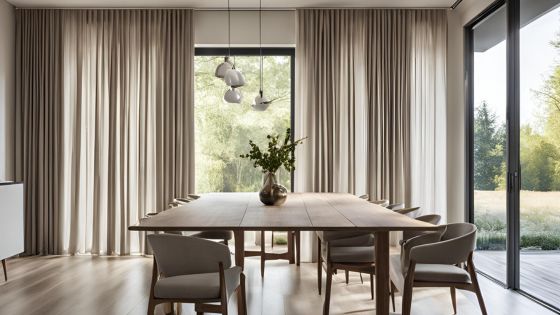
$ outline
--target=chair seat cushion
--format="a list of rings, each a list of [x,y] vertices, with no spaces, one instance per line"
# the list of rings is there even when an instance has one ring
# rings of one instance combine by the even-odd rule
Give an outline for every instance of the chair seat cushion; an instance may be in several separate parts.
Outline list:
[[[467,271],[463,269],[453,265],[437,264],[418,264],[415,266],[414,279],[415,281],[424,282],[443,282],[466,283],[471,283],[470,276]]]
[[[329,241],[341,239],[349,238],[371,234],[371,232],[363,231],[317,231],[317,234],[319,238],[323,241]]]
[[[348,246],[344,247],[331,247],[330,252],[330,262],[347,263],[366,263],[371,262],[372,264],[375,260],[374,250],[374,246],[353,246],[351,247]],[[326,262],[326,251],[323,251],[323,258]]]
[[[154,295],[156,298],[179,299],[216,299],[220,297],[220,288],[219,273],[211,273],[184,275],[162,278],[158,279],[154,288]],[[241,267],[236,266],[224,271],[227,292],[229,296],[239,284],[239,278],[242,271]]]
[[[199,232],[189,235],[189,236],[194,237],[207,239],[214,240],[231,240],[233,237],[233,232],[228,230],[213,230],[209,231],[205,231]]]

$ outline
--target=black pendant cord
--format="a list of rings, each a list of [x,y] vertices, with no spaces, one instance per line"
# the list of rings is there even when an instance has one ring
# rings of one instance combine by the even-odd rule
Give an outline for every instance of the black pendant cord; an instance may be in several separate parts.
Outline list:
[[[262,0],[259,0],[259,42],[260,62],[260,94],[262,98],[263,92],[263,64],[262,43]]]
[[[228,0],[228,57],[232,56],[231,55],[231,24],[230,17],[231,13],[230,4],[230,0]]]

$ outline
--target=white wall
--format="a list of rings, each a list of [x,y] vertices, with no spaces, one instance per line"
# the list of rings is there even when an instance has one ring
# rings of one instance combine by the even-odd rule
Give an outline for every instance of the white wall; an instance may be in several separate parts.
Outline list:
[[[223,46],[228,44],[228,16],[227,11],[207,10],[198,10],[194,12],[195,34],[195,42],[198,47],[202,47]],[[295,46],[295,10],[289,11],[262,11],[262,40],[263,46],[282,46],[287,47]],[[259,45],[259,11],[231,11],[231,38],[232,46],[239,46],[250,47]]]
[[[14,7],[9,4],[4,0],[0,0],[0,181],[13,179],[13,118],[15,98],[15,12]]]
[[[464,58],[463,54],[464,32],[464,26],[493,2],[495,0],[463,0],[455,10],[448,11],[448,56],[447,61],[448,93],[447,97],[448,107],[447,115],[448,141],[447,145],[448,171],[448,222],[460,222],[465,220],[465,185],[466,181],[465,164],[465,132],[466,108],[464,90]]]

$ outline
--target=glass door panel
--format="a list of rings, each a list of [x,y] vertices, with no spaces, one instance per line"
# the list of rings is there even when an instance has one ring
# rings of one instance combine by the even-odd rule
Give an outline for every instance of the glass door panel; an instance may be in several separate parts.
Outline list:
[[[503,6],[473,27],[473,100],[474,104],[473,129],[473,151],[474,193],[474,222],[478,228],[477,251],[474,256],[476,266],[481,271],[502,282],[506,283],[506,237],[507,233],[506,222],[506,86],[506,7]]]
[[[559,1],[538,0],[524,1],[520,3],[520,139],[521,184],[520,202],[520,289],[558,308],[560,307],[560,294],[557,290],[560,286],[560,224],[560,16]]]

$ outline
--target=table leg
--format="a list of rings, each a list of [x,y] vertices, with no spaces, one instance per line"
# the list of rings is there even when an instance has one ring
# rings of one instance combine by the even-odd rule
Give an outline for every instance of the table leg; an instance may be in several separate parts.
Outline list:
[[[234,230],[235,248],[235,264],[240,267],[244,268],[244,258],[245,254],[244,243],[244,231],[242,231],[236,230],[235,232]]]
[[[376,315],[389,315],[389,238],[389,232],[385,231],[381,231],[379,232],[375,232],[375,246],[376,272],[375,276],[376,280],[376,294],[375,298],[376,302]]]
[[[294,264],[295,262],[294,237],[293,231],[289,231],[287,232],[288,254],[289,260],[289,264]]]

